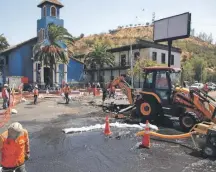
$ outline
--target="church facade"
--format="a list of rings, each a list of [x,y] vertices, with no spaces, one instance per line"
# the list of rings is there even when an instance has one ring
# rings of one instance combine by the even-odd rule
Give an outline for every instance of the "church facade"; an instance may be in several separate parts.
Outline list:
[[[61,84],[63,82],[79,81],[81,79],[83,72],[83,67],[84,67],[83,63],[72,57],[71,57],[68,65],[62,64],[55,65],[53,71],[50,71],[50,66],[45,66],[39,62],[34,61],[33,54],[33,48],[36,43],[44,41],[47,37],[47,28],[48,24],[53,23],[60,26],[64,27],[64,20],[60,19],[60,11],[63,6],[58,0],[43,0],[38,6],[41,10],[41,18],[37,22],[37,37],[32,38],[15,46],[9,48],[1,52],[0,53],[0,63],[2,71],[1,72],[1,81],[2,83],[6,82],[6,78],[11,76],[15,76],[28,78],[28,83],[37,83],[42,86],[48,84],[51,80],[50,76],[53,76],[52,80],[57,84]],[[50,72],[53,72],[53,75],[50,75]]]

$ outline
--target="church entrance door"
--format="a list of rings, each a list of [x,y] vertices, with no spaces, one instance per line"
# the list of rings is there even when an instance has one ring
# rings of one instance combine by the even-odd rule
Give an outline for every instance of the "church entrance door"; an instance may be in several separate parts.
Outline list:
[[[51,84],[51,80],[52,82],[51,77],[51,72],[49,67],[44,67],[44,82],[46,86]]]

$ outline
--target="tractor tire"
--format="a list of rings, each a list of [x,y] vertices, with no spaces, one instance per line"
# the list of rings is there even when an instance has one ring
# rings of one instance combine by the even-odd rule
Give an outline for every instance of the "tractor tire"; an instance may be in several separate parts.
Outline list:
[[[156,121],[154,120],[158,117],[157,108],[158,110],[156,101],[152,100],[147,100],[141,99],[136,102],[136,108],[138,108],[138,111],[136,112],[139,112],[139,117],[143,123],[145,123],[147,119],[150,122]]]
[[[131,118],[137,118],[137,116],[136,109],[132,109],[131,114]]]
[[[202,155],[207,158],[210,157],[215,157],[216,155],[216,147],[212,145],[209,145],[209,144],[205,146],[202,151]]]
[[[195,113],[191,112],[187,112],[185,113],[181,115],[180,114],[179,120],[180,126],[182,130],[186,132],[190,131],[190,128],[191,130],[193,126],[199,122],[197,117]]]

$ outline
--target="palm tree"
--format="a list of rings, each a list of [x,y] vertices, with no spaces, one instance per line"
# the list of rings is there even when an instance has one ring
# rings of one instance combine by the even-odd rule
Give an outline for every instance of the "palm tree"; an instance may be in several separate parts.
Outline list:
[[[60,26],[58,26],[54,24],[50,24],[49,23],[47,32],[48,38],[46,39],[42,42],[37,43],[33,48],[34,60],[37,61],[44,62],[45,67],[46,66],[50,66],[51,76],[51,84],[53,84],[53,73],[54,65],[58,64],[59,63],[68,64],[70,59],[68,53],[67,48],[69,45],[73,45],[75,40],[76,40],[66,29]],[[64,46],[65,48],[62,47]]]
[[[2,35],[4,34],[1,34],[0,37],[0,51],[1,51],[9,47],[9,45],[6,38]]]
[[[98,66],[98,76],[97,78],[99,83],[100,69],[104,64],[105,64],[109,66],[113,66],[114,64],[114,60],[115,58],[113,54],[107,51],[108,47],[104,44],[102,43],[98,43],[94,45],[93,50],[93,51],[88,53],[85,58],[85,64],[88,66],[96,66],[94,67]]]

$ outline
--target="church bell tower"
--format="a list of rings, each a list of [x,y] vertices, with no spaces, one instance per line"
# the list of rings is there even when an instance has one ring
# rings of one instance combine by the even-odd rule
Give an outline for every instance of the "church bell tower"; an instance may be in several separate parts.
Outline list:
[[[47,38],[47,28],[48,24],[53,23],[55,24],[63,27],[64,26],[64,22],[61,18],[60,20],[60,10],[63,6],[63,4],[57,0],[43,0],[38,6],[40,9],[41,7],[41,20],[40,18],[37,22],[37,29],[38,41],[40,42]]]
[[[64,27],[64,22],[60,17],[60,9],[65,6],[58,0],[43,0],[37,7],[41,8],[41,17],[37,22],[37,34],[38,42],[42,42],[48,40],[48,35],[47,37],[48,32],[47,28],[49,24],[53,23],[53,24]],[[46,79],[48,75],[51,76],[49,72],[53,72],[53,79],[54,83],[61,83],[63,79],[66,83],[67,81],[67,66],[68,65],[64,64],[55,65],[54,68],[55,71],[51,71],[47,69],[49,67],[44,67],[43,62],[42,63],[38,62],[34,62],[33,65],[33,71],[34,69],[33,77],[33,81],[39,83],[42,87],[46,82],[47,84],[47,79]],[[59,74],[63,72],[62,76]],[[39,73],[35,72],[39,70]],[[37,69],[40,68],[40,70]]]

